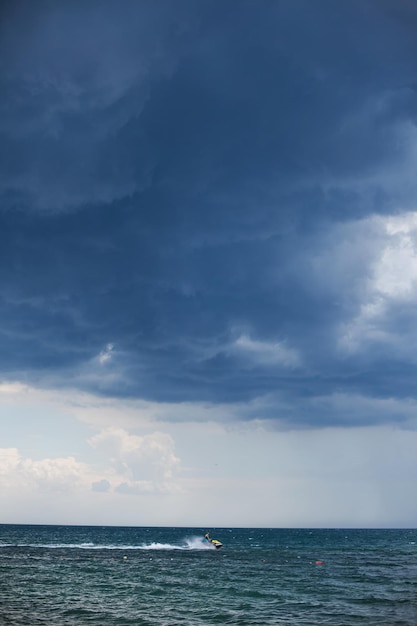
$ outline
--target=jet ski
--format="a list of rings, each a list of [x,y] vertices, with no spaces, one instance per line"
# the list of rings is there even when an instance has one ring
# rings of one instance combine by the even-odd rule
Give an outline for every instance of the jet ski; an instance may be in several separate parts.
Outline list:
[[[210,543],[217,549],[221,548],[223,544],[218,540],[216,539],[211,539],[208,532],[204,537],[204,541]]]

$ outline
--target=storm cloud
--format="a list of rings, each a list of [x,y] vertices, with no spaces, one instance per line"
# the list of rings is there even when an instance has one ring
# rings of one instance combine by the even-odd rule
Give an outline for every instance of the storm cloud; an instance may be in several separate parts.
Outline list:
[[[105,396],[164,402],[201,402],[240,405],[239,419],[273,419],[289,428],[386,423],[411,424],[416,396],[417,198],[417,62],[416,13],[413,3],[388,1],[192,1],[158,2],[14,2],[3,8],[0,38],[0,372],[2,379],[47,388],[71,387]]]

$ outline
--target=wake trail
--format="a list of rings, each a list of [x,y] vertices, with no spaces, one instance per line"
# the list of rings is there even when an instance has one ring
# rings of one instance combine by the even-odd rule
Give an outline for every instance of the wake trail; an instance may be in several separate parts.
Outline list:
[[[16,544],[8,543],[0,543],[0,549],[14,547],[20,548],[57,549],[103,550],[119,550],[154,551],[163,550],[167,551],[174,550],[180,551],[199,550],[211,550],[216,549],[212,545],[205,542],[199,537],[185,538],[184,544],[172,544],[168,543],[152,542],[148,544],[132,545],[105,544],[83,543],[73,543],[69,544],[61,543],[57,543],[53,544],[49,543],[20,543]]]

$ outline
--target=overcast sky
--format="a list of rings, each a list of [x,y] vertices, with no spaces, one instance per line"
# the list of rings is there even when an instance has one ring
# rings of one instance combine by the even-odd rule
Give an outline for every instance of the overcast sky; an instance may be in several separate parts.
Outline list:
[[[0,25],[0,522],[226,526],[417,526],[417,4],[412,0],[41,0],[4,2]]]

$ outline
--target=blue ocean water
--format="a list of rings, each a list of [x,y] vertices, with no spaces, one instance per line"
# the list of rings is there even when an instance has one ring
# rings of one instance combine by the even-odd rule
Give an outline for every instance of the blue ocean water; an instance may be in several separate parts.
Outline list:
[[[370,625],[417,626],[417,530],[321,530],[249,529],[80,527],[0,525],[0,626],[78,625],[123,626],[201,626],[224,624],[247,626],[289,625],[294,626],[326,624],[332,626]],[[207,530],[224,544],[218,551],[202,541]]]

